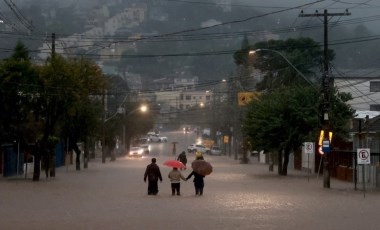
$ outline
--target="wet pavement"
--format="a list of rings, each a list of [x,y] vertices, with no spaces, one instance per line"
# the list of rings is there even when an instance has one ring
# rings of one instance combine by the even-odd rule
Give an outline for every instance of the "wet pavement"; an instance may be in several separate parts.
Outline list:
[[[157,156],[157,162],[160,167],[164,180],[159,186],[160,193],[156,196],[147,196],[147,184],[143,182],[143,176],[146,165],[150,162],[150,157],[139,159],[119,158],[114,162],[101,163],[100,159],[92,160],[89,164],[89,168],[76,171],[75,166],[63,167],[57,169],[55,178],[44,178],[42,172],[40,182],[32,182],[28,174],[29,179],[0,179],[0,229],[39,229],[173,229],[213,229],[217,230],[232,229],[304,229],[312,230],[329,229],[354,230],[358,229],[375,230],[379,229],[378,218],[380,214],[380,191],[372,189],[366,192],[354,190],[354,184],[331,179],[331,189],[323,188],[323,178],[297,171],[289,170],[288,176],[278,176],[276,172],[269,172],[268,165],[259,164],[253,157],[249,164],[241,164],[232,158],[225,156],[206,156],[206,160],[210,161],[214,168],[213,173],[205,178],[204,196],[195,196],[192,180],[181,182],[181,196],[171,196],[170,182],[167,176],[171,169],[161,164],[172,156]],[[189,169],[182,172],[185,177],[190,173]],[[188,156],[190,163],[193,156]]]

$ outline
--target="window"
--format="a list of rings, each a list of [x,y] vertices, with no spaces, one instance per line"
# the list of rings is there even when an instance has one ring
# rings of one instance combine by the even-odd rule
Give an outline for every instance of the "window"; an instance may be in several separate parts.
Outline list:
[[[371,81],[370,84],[370,92],[380,92],[380,81]]]
[[[371,104],[370,107],[370,111],[380,111],[380,104]]]
[[[208,101],[212,98],[209,96],[210,95],[206,96],[206,100]]]
[[[191,100],[191,95],[186,95],[186,100]]]

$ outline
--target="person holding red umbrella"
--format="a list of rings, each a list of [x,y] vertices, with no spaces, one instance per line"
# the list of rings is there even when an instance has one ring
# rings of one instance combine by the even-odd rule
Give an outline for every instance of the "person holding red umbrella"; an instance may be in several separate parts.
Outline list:
[[[159,179],[162,183],[162,178],[159,166],[156,163],[156,158],[152,158],[151,163],[146,168],[146,170],[144,176],[144,182],[146,182],[147,177],[148,179],[148,195],[157,195],[158,191],[158,181]]]
[[[180,181],[181,179],[185,181],[186,181],[186,179],[178,169],[179,168],[173,168],[173,170],[169,172],[168,177],[170,179],[171,183],[172,196],[174,196],[176,193],[179,197],[180,195]]]

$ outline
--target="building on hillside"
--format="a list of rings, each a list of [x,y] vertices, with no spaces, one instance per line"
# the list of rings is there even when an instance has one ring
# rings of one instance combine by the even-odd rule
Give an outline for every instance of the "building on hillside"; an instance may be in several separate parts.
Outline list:
[[[174,78],[173,88],[176,89],[192,89],[196,87],[199,81],[198,77],[196,75],[195,77],[183,78]]]
[[[210,105],[212,98],[212,92],[210,91],[182,91],[182,92],[179,97],[178,103],[178,107],[176,107],[180,110],[187,110],[197,106],[205,106]]]
[[[85,17],[85,29],[88,30],[89,30],[96,27],[102,27],[107,19],[108,18],[110,17],[110,13],[108,7],[107,7],[104,5],[99,7],[99,6],[92,9],[89,12]]]
[[[142,89],[142,84],[141,75],[128,72],[125,72],[123,78],[124,79],[127,81],[128,86],[130,90],[131,91],[136,92],[140,92]]]
[[[155,91],[155,102],[162,105],[166,105],[176,110],[183,111],[193,108],[197,106],[205,106],[210,105],[212,98],[212,91],[192,91],[176,90],[170,91]]]
[[[156,103],[160,104],[161,105],[166,105],[172,108],[179,108],[179,101],[181,93],[181,91],[172,90],[174,91],[169,90],[171,91],[156,91],[155,93],[155,97]]]
[[[366,70],[348,70],[339,72],[339,74],[334,74],[334,84],[340,92],[346,92],[352,95],[353,99],[347,103],[352,106],[353,109],[360,110],[380,111],[380,74],[379,70],[364,69]]]
[[[122,12],[113,16],[109,15],[110,14],[107,6],[95,8],[91,12],[87,17],[86,31],[80,34],[76,34],[64,38],[60,37],[56,37],[55,46],[56,54],[67,55],[79,53],[84,56],[89,54],[93,55],[100,52],[101,55],[113,56],[117,58],[120,57],[123,52],[135,48],[130,45],[134,43],[127,44],[128,42],[123,44],[117,43],[111,40],[99,42],[99,40],[93,38],[112,35],[112,36],[116,34],[120,28],[134,28],[139,26],[146,18],[146,13],[147,9],[146,4],[133,4],[129,7],[128,7]],[[38,58],[44,60],[51,54],[46,52],[46,50],[50,50],[51,44],[49,43],[44,43],[42,47],[38,49],[42,52],[38,53]],[[55,16],[55,11],[51,11],[50,14],[53,19]],[[80,47],[80,50],[77,50],[69,47]]]

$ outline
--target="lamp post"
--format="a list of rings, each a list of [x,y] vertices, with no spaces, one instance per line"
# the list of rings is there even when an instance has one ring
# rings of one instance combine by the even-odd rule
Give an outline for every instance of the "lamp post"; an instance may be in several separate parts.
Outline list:
[[[140,106],[132,110],[127,113],[126,112],[125,108],[121,107],[119,107],[115,113],[107,118],[106,119],[104,115],[103,122],[103,135],[102,154],[102,162],[105,163],[105,131],[104,133],[106,122],[116,117],[117,115],[122,114],[124,119],[128,116],[138,111],[144,113],[148,111],[148,106],[144,104],[143,104]],[[126,131],[125,122],[123,122],[123,134],[124,152],[126,148],[126,140],[125,142]],[[116,158],[115,154],[113,151],[111,154],[111,161],[114,161]]]
[[[252,50],[247,54],[252,55],[258,52],[271,52],[276,54],[280,56],[296,71],[298,75],[299,75],[309,84],[315,89],[316,89],[316,87],[301,71],[293,65],[293,63],[281,52],[276,50],[268,49],[255,49],[257,50]],[[280,169],[280,164],[281,160],[279,160],[279,171]],[[271,164],[272,168],[273,168],[273,163],[272,166]]]
[[[134,109],[130,111],[126,114],[125,112],[125,108],[121,108],[123,109],[124,118],[125,118],[130,115],[138,111],[142,113],[146,113],[148,110],[148,106],[144,104],[140,105],[139,107]],[[123,136],[124,152],[127,148],[126,143],[126,129],[125,122],[123,122]]]
[[[312,86],[315,87],[315,86],[300,70],[294,66],[291,62],[283,53],[276,50],[268,49],[257,49],[255,50],[251,50],[249,51],[249,55],[253,55],[258,52],[264,52],[266,51],[275,53],[281,56],[296,72],[307,82]]]

